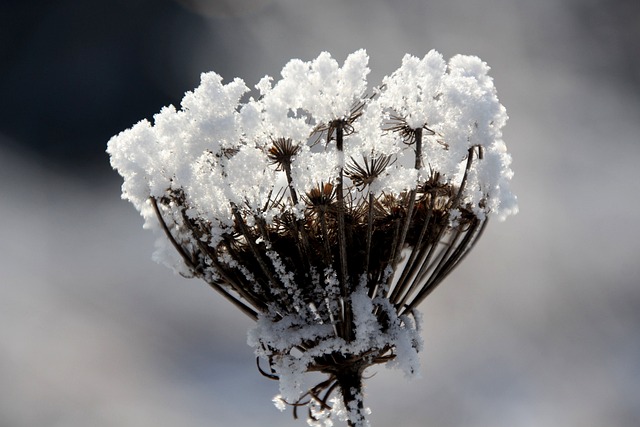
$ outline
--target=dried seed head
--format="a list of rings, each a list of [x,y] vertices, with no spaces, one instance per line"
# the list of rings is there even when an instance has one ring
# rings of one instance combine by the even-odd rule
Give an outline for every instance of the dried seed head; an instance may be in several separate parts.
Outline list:
[[[391,113],[389,120],[384,128],[385,130],[397,133],[401,136],[406,145],[412,145],[416,143],[418,132],[426,136],[434,136],[436,132],[429,128],[426,123],[422,127],[414,128],[409,125],[406,120],[407,119]]]
[[[313,189],[306,193],[305,201],[308,206],[311,210],[325,210],[335,201],[336,193],[334,185],[327,183],[320,183]]]
[[[355,186],[361,189],[372,184],[375,179],[379,177],[392,162],[391,156],[380,155],[377,157],[364,157],[363,160],[362,165],[352,157],[350,163],[345,166],[344,174],[352,180]]]
[[[267,156],[271,162],[273,164],[277,165],[277,170],[284,170],[291,165],[293,157],[299,152],[300,147],[289,138],[277,138],[272,141],[272,146],[269,148]]]

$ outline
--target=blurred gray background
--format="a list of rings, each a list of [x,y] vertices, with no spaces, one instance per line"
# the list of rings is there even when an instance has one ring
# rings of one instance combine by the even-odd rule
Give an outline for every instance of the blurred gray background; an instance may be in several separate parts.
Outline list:
[[[640,194],[640,5],[637,0],[490,0],[486,1],[346,0],[155,0],[31,1],[5,0],[0,6],[0,426],[115,426],[124,427],[299,426],[307,423],[278,412],[271,402],[278,385],[258,374],[245,332],[252,324],[199,281],[183,279],[151,261],[153,241],[133,207],[120,199],[120,177],[110,169],[104,150],[109,137],[181,99],[184,92],[198,85],[200,72],[215,70],[228,81],[239,76],[251,87],[265,74],[276,75],[290,58],[312,59],[325,49],[341,61],[352,51],[365,47],[370,56],[372,86],[398,67],[405,52],[421,56],[434,47],[448,57],[458,53],[478,55],[490,64],[500,98],[511,117],[503,134],[514,160],[513,188],[520,200],[520,213],[503,223],[493,222],[475,251],[421,307],[424,314],[422,377],[408,382],[401,373],[380,368],[367,383],[366,398],[373,426],[637,427],[640,423]]]

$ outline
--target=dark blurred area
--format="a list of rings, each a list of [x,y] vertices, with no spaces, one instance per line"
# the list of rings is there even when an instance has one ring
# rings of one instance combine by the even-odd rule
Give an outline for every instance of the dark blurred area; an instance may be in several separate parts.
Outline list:
[[[15,2],[3,2],[1,11],[2,63],[0,86],[3,96],[0,129],[22,149],[26,149],[46,164],[74,173],[95,172],[95,166],[106,170],[107,164],[103,148],[109,137],[145,117],[150,117],[163,105],[179,102],[184,91],[198,81],[196,76],[190,76],[179,65],[189,56],[189,39],[201,39],[206,28],[202,18],[172,1],[117,1],[107,1]],[[213,64],[217,56],[214,50],[211,55]]]
[[[94,173],[96,169],[106,171],[108,166],[103,148],[110,136],[132,125],[135,121],[150,116],[164,104],[180,101],[181,93],[186,90],[188,77],[179,67],[180,56],[187,54],[188,38],[206,30],[202,19],[174,2],[158,0],[106,1],[4,1],[0,7],[0,90],[2,94],[0,129],[20,149],[25,150],[48,166],[72,173]]]

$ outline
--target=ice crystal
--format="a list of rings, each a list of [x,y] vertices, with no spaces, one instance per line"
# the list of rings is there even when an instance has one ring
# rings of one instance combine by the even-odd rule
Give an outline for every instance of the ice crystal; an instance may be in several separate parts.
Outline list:
[[[344,418],[351,426],[367,425],[362,397],[362,374],[366,368],[383,362],[414,376],[418,371],[418,353],[422,348],[417,307],[470,251],[491,216],[502,219],[518,210],[509,186],[512,173],[501,130],[508,118],[488,74],[489,67],[477,57],[457,55],[447,62],[434,50],[421,59],[407,54],[399,68],[374,88],[367,87],[368,57],[364,49],[349,55],[342,67],[326,52],[309,62],[293,59],[283,69],[279,81],[267,76],[256,85],[255,98],[240,78],[226,84],[216,73],[203,73],[200,86],[184,96],[180,107],[164,107],[151,122],[144,120],[109,140],[110,163],[124,178],[122,193],[143,215],[146,227],[158,232],[156,258],[184,276],[201,278],[256,322],[248,340],[268,368],[260,372],[280,381],[280,395],[274,400],[278,406],[309,404],[310,425],[332,425],[331,414]],[[325,373],[328,379],[304,391],[302,373],[314,371]]]

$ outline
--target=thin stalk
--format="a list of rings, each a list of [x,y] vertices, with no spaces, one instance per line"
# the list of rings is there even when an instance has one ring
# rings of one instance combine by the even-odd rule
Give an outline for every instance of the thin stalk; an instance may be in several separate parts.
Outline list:
[[[205,245],[202,236],[211,235],[210,230],[204,230],[186,215],[186,208],[183,207],[180,211],[181,217],[184,224],[189,229],[193,236],[201,256],[207,257],[212,266],[216,269],[216,273],[222,277],[224,283],[228,284],[241,298],[250,303],[256,308],[264,310],[266,306],[260,298],[250,292],[236,280],[227,274],[226,269],[219,264],[215,250],[210,245]],[[214,285],[209,279],[202,274],[198,275],[213,287]]]
[[[342,306],[342,310],[343,314],[342,319],[342,337],[348,341],[351,341],[353,332],[351,323],[352,317],[350,304],[348,300],[349,292],[349,281],[347,259],[347,241],[345,219],[345,210],[343,181],[344,177],[344,163],[343,152],[344,132],[342,123],[336,124],[336,144],[341,157],[340,162],[340,167],[337,186],[338,232],[338,240],[340,265],[339,274],[341,286]]]
[[[310,279],[311,275],[310,257],[309,254],[311,253],[309,239],[302,220],[295,218],[296,236],[296,242],[302,244],[296,244],[301,261],[304,265],[306,274],[306,277]],[[293,181],[291,171],[291,165],[289,161],[282,164],[284,170],[291,196],[291,199],[294,206],[298,205],[298,198],[297,193],[293,185]]]
[[[466,164],[464,173],[456,196],[451,205],[452,209],[458,206],[460,200],[464,189],[465,189],[468,173],[471,167],[473,160],[474,147],[473,146],[469,148],[468,153],[467,163]]]
[[[218,261],[215,253],[210,246],[206,245],[199,239],[197,239],[197,245],[201,252],[207,256],[211,265],[215,268],[215,272],[221,277],[222,282],[230,286],[241,298],[250,303],[256,308],[262,311],[265,311],[267,307],[261,299],[247,288],[240,283],[243,281],[239,281],[230,275],[227,271]],[[208,284],[216,289],[220,286],[204,277],[203,278]]]
[[[480,225],[478,221],[474,221],[474,222],[465,233],[461,241],[456,247],[455,251],[451,255],[447,261],[442,267],[438,273],[443,277],[447,275],[457,264],[468,250],[469,246],[472,245],[476,231],[479,225]]]
[[[156,215],[167,237],[174,247],[182,257],[186,264],[193,272],[197,277],[202,277],[201,272],[196,267],[194,262],[181,245],[176,241],[168,227],[160,211],[155,198],[151,197],[150,199]],[[243,303],[232,295],[219,284],[211,281],[205,281],[211,288],[215,290],[249,317],[254,320],[257,320],[257,312]]]
[[[433,208],[433,200],[430,208],[420,230],[420,235],[418,236],[418,240],[412,250],[408,260],[402,272],[394,290],[389,299],[393,302],[399,299],[398,306],[402,306],[407,298],[415,289],[417,283],[415,280],[409,287],[410,278],[414,276],[419,265],[416,261],[424,256],[423,247],[422,242],[429,226],[431,220]],[[425,248],[430,247],[426,243]],[[404,294],[404,298],[400,296]]]
[[[466,234],[464,240],[457,249],[455,254],[448,260],[447,265],[439,275],[438,280],[426,286],[406,308],[403,312],[409,312],[420,304],[429,294],[433,292],[436,288],[451,271],[465,258],[475,245],[483,233],[487,223],[485,219],[479,227],[479,229],[476,233],[477,224],[470,232],[468,239]]]
[[[446,248],[439,253],[436,264],[429,267],[434,267],[430,273],[430,277],[425,281],[426,277],[429,273],[427,270],[417,277],[418,282],[424,282],[425,284],[421,292],[424,292],[427,287],[432,283],[441,280],[440,275],[451,258],[452,250],[454,254],[457,247],[457,241],[463,233],[458,230],[451,235],[450,241],[446,244]]]
[[[439,259],[431,276],[423,286],[424,286],[410,305],[405,311],[415,308],[419,302],[432,292],[435,287],[448,273],[446,270],[444,277],[441,274],[449,260],[448,256],[453,248],[455,242],[461,233],[458,231],[452,236],[452,240],[447,249],[439,255]],[[462,179],[457,193],[451,204],[451,209],[458,206],[465,188],[469,171],[470,171],[473,160],[473,156],[475,147],[471,146],[468,151],[467,161]],[[434,265],[430,265],[429,262],[424,262],[418,274],[415,276],[413,288],[425,279],[427,273]],[[446,227],[443,227],[439,232],[436,242],[439,242],[441,236]],[[403,303],[408,298],[408,293],[403,299]],[[480,155],[482,155],[482,151],[480,148]],[[433,248],[433,246],[430,251],[430,255]]]
[[[374,208],[374,203],[375,201],[373,193],[370,192],[369,195],[368,207],[367,226],[366,240],[365,259],[365,270],[367,273],[368,286],[369,292],[369,296],[373,298],[373,293],[375,286],[375,282],[371,280],[370,269],[370,257],[372,241],[373,230]]]
[[[345,220],[344,185],[344,159],[341,159],[340,167],[337,185],[338,234],[338,238],[340,265],[340,276],[344,298],[348,295],[347,283],[348,279],[347,256],[346,231]],[[343,156],[343,144],[344,134],[342,124],[338,124],[336,127],[336,140],[337,148],[340,153],[340,156]]]
[[[393,259],[393,268],[397,265],[400,259],[405,240],[412,221],[413,211],[415,206],[417,190],[414,187],[410,192],[408,197],[409,201],[406,213],[405,220],[398,244],[395,248],[395,253]],[[422,160],[421,162],[422,152],[422,128],[414,129],[415,147],[415,153],[414,168],[417,172],[421,168]],[[388,283],[390,287],[395,275],[391,275]],[[395,294],[396,289],[394,289],[393,295]],[[398,287],[399,283],[395,285]]]
[[[326,219],[326,213],[325,208],[322,208],[319,213],[319,217],[321,226],[323,242],[324,254],[324,258],[326,267],[330,267],[332,263],[331,249],[327,224]]]
[[[409,305],[405,309],[405,311],[409,311],[416,307],[419,303],[425,299],[446,276],[450,270],[447,270],[447,266],[455,257],[459,247],[456,243],[462,233],[459,231],[451,236],[451,240],[447,245],[446,249],[442,250],[438,256],[438,262],[429,266],[429,270],[434,269],[430,273],[429,278],[425,280],[429,271],[422,272],[416,279],[419,282],[424,282],[420,291]]]
[[[394,228],[393,237],[391,242],[391,246],[390,255],[386,263],[389,266],[394,267],[395,260],[395,256],[399,241],[400,232],[401,228],[400,219],[396,219],[394,222]],[[385,297],[388,298],[391,289],[387,286],[385,291]],[[387,285],[389,285],[393,277],[393,272],[386,280]]]
[[[236,205],[232,203],[232,212],[240,229],[240,231],[244,237],[252,253],[262,272],[273,289],[277,289],[286,292],[286,289],[276,280],[268,266],[262,257],[260,249],[257,246],[254,239],[249,230]],[[281,301],[273,300],[280,305],[282,305]]]
[[[167,236],[174,247],[182,257],[186,265],[191,269],[194,274],[197,274],[198,268],[192,258],[180,244],[176,241],[168,227],[160,211],[158,206],[157,201],[154,197],[150,197],[150,200],[154,209],[156,215],[166,236]]]
[[[408,277],[411,277],[412,284],[400,303],[396,304],[397,309],[401,307],[415,290],[421,283],[420,278],[433,267],[432,260],[433,256],[437,253],[437,246],[446,228],[442,226],[438,231],[437,235],[433,239],[429,238],[429,240],[423,247],[417,257],[417,260]],[[416,267],[419,271],[415,271]]]
[[[396,301],[405,290],[410,277],[412,277],[418,267],[416,260],[421,259],[424,254],[423,249],[423,240],[431,221],[432,216],[435,203],[435,197],[432,197],[426,217],[423,221],[419,236],[417,241],[412,249],[410,256],[396,285],[396,287],[390,298],[391,303],[392,302]],[[415,282],[409,289],[399,303],[399,307],[403,304],[408,295],[412,292],[415,286]]]

